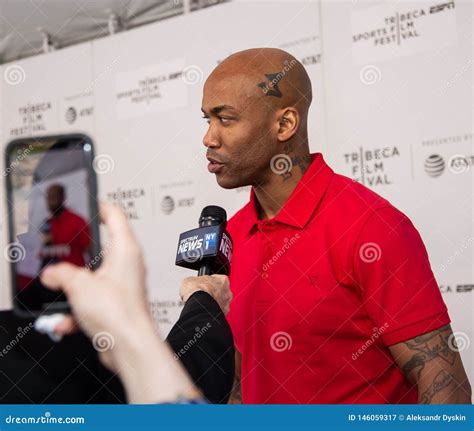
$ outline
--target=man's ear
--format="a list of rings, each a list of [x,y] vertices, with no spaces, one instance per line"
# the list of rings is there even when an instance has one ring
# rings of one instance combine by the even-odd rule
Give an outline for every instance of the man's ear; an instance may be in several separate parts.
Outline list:
[[[298,129],[300,121],[299,113],[295,108],[291,107],[281,110],[279,117],[279,127],[277,136],[279,141],[283,142],[288,140],[294,136]]]

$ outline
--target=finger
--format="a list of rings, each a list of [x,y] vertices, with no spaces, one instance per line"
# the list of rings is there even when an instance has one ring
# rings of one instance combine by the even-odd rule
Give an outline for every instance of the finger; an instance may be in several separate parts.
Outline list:
[[[132,230],[125,214],[121,209],[114,205],[104,203],[100,203],[100,214],[101,220],[106,226],[109,232],[110,237],[113,242],[134,239],[133,231]]]
[[[124,212],[119,208],[113,205],[103,203],[100,207],[102,221],[106,225],[109,236],[109,240],[105,249],[100,271],[114,271],[114,267],[122,268],[124,259],[128,259],[134,262],[142,260],[142,251],[135,237],[132,229]]]
[[[199,289],[196,282],[197,277],[185,277],[187,278],[183,279],[181,284],[179,293],[181,298],[181,300],[186,301],[190,295],[190,294]]]
[[[64,318],[54,329],[55,333],[62,336],[67,335],[73,334],[79,332],[79,327],[77,322],[73,316],[72,315],[68,315],[64,317]]]
[[[61,290],[68,294],[68,292],[73,285],[78,276],[85,270],[69,263],[52,264],[48,265],[42,272],[40,276],[41,282],[48,288],[52,290]]]

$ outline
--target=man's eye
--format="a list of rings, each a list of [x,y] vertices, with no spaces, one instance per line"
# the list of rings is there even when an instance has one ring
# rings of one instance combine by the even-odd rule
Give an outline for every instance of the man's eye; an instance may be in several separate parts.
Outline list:
[[[218,117],[220,122],[224,124],[225,124],[231,121],[231,118],[222,117]]]

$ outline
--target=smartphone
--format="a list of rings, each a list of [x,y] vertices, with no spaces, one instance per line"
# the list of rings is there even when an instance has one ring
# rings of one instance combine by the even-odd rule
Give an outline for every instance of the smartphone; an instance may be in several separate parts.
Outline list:
[[[13,303],[13,312],[22,317],[36,317],[40,315],[70,311],[65,294],[46,288],[40,281],[41,271],[50,264],[65,262],[94,271],[100,264],[99,215],[98,211],[96,174],[93,167],[94,155],[93,142],[88,136],[77,134],[18,139],[7,144],[5,155],[5,175],[9,235],[4,254],[10,265]]]

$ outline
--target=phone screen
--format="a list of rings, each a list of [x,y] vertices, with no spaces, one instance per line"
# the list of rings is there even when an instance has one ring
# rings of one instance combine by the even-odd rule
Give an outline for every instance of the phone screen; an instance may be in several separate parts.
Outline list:
[[[5,251],[5,257],[10,261],[14,310],[21,315],[31,315],[48,314],[68,310],[65,294],[45,288],[40,281],[41,271],[50,264],[65,262],[93,270],[99,264],[100,248],[98,230],[99,222],[95,173],[93,169],[93,148],[91,139],[82,135],[65,136],[17,140],[9,144],[6,151],[7,200],[9,223],[9,243]]]

